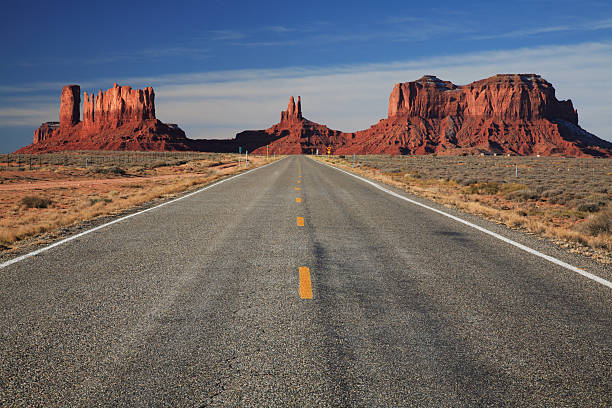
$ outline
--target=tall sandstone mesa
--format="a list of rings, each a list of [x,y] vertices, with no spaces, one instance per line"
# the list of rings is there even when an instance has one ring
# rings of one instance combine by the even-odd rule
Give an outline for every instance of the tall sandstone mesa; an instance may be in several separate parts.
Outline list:
[[[128,86],[120,86],[115,83],[113,87],[104,92],[100,90],[97,96],[83,92],[83,122],[80,121],[80,85],[68,85],[63,88],[60,99],[60,107],[59,122],[45,122],[34,133],[33,144],[17,151],[23,153],[33,153],[66,150],[194,150],[183,132],[177,125],[163,123],[155,118],[154,88],[134,89]]]
[[[600,156],[609,157],[612,153],[612,144],[596,137],[578,126],[578,115],[570,100],[564,101],[557,100],[553,86],[538,74],[501,74],[462,86],[427,75],[416,81],[396,84],[389,98],[388,117],[370,128],[356,133],[354,151],[363,152],[421,154],[463,154],[486,153],[528,155]]]

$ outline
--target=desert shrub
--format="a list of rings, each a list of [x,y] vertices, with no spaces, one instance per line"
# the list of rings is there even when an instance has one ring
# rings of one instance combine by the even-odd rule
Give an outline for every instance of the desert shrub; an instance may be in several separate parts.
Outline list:
[[[503,194],[506,194],[514,192],[523,190],[527,190],[528,188],[525,184],[515,183],[507,183],[500,186],[499,189]]]
[[[468,186],[463,190],[465,194],[477,194],[479,191],[478,185],[476,184],[472,184]]]
[[[108,198],[94,197],[90,197],[92,198],[88,198],[88,202],[89,206],[93,206],[95,204],[99,202],[109,203],[112,202],[112,199]]]
[[[150,166],[150,168],[155,168],[169,166],[177,166],[182,165],[187,163],[189,161],[183,160],[160,160],[153,162]],[[218,162],[221,163],[223,162]]]
[[[52,202],[50,199],[45,198],[37,196],[26,196],[22,198],[21,203],[23,205],[27,208],[46,208],[50,206]]]
[[[415,171],[416,172],[411,172],[404,175],[405,178],[408,178],[421,179],[422,177],[420,173]]]
[[[90,172],[94,173],[103,174],[124,175],[126,173],[124,169],[118,166],[111,166],[107,167],[94,167],[90,169]]]
[[[565,205],[573,200],[573,194],[568,192],[565,192],[560,195],[551,197],[548,201],[552,204],[556,204]]]
[[[474,184],[467,187],[464,191],[467,194],[484,194],[491,195],[496,194],[499,190],[499,183],[492,181],[482,183]]]
[[[490,181],[479,185],[479,187],[482,193],[492,195],[492,194],[496,194],[499,190],[499,184],[493,181]]]
[[[556,196],[563,194],[563,190],[559,189],[551,189],[547,190],[544,190],[541,195],[542,197],[547,198],[553,197]]]
[[[580,211],[589,212],[596,212],[600,210],[600,205],[599,203],[591,202],[585,202],[578,204],[576,208]]]
[[[583,222],[577,226],[578,231],[594,236],[595,236],[601,233],[612,233],[612,205],[609,205],[597,214],[592,215]]]
[[[464,186],[468,186],[472,185],[477,184],[477,180],[476,180],[472,178],[461,178],[454,180],[459,184],[460,184]]]
[[[510,192],[505,195],[507,199],[517,201],[526,201],[532,199],[537,199],[539,198],[539,194],[531,190],[527,189],[522,189],[524,190],[519,190]]]

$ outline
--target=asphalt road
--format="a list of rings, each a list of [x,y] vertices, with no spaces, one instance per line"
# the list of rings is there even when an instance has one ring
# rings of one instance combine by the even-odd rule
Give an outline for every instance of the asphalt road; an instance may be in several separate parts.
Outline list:
[[[163,207],[118,222],[0,270],[0,406],[435,406],[612,406],[612,291],[607,287],[452,220],[389,195],[361,181],[305,157],[293,156]],[[537,241],[524,236],[524,243]]]

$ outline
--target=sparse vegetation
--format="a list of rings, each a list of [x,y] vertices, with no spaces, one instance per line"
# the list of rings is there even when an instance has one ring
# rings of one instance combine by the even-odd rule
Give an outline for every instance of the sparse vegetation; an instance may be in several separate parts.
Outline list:
[[[480,215],[513,228],[520,228],[555,240],[561,245],[579,245],[582,250],[606,262],[612,262],[612,234],[610,227],[612,220],[612,160],[604,159],[545,157],[467,156],[436,157],[432,156],[396,156],[372,155],[358,157],[356,171],[406,189],[415,194]],[[352,156],[347,160],[337,156],[322,157],[326,161],[352,168]]]
[[[42,240],[54,237],[67,227],[102,216],[117,214],[127,209],[158,199],[165,199],[189,190],[212,182],[226,175],[242,171],[245,167],[238,167],[238,155],[188,152],[63,152],[54,154],[32,155],[0,155],[0,248],[4,251],[19,248],[25,238],[38,237]],[[272,160],[265,157],[249,156],[250,167],[262,165]],[[44,190],[45,197],[36,194],[36,190]]]
[[[40,209],[49,207],[51,204],[51,200],[38,196],[29,195],[22,198],[20,202],[26,208],[36,208]]]

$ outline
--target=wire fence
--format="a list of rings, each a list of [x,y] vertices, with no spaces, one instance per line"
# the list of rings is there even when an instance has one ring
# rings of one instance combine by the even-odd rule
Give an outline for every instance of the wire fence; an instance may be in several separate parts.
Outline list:
[[[31,170],[38,169],[48,166],[60,166],[86,168],[93,166],[128,166],[133,165],[152,166],[156,164],[185,162],[193,160],[218,160],[220,153],[182,152],[135,152],[93,151],[84,151],[82,152],[64,152],[40,154],[0,154],[0,171],[13,170]]]

